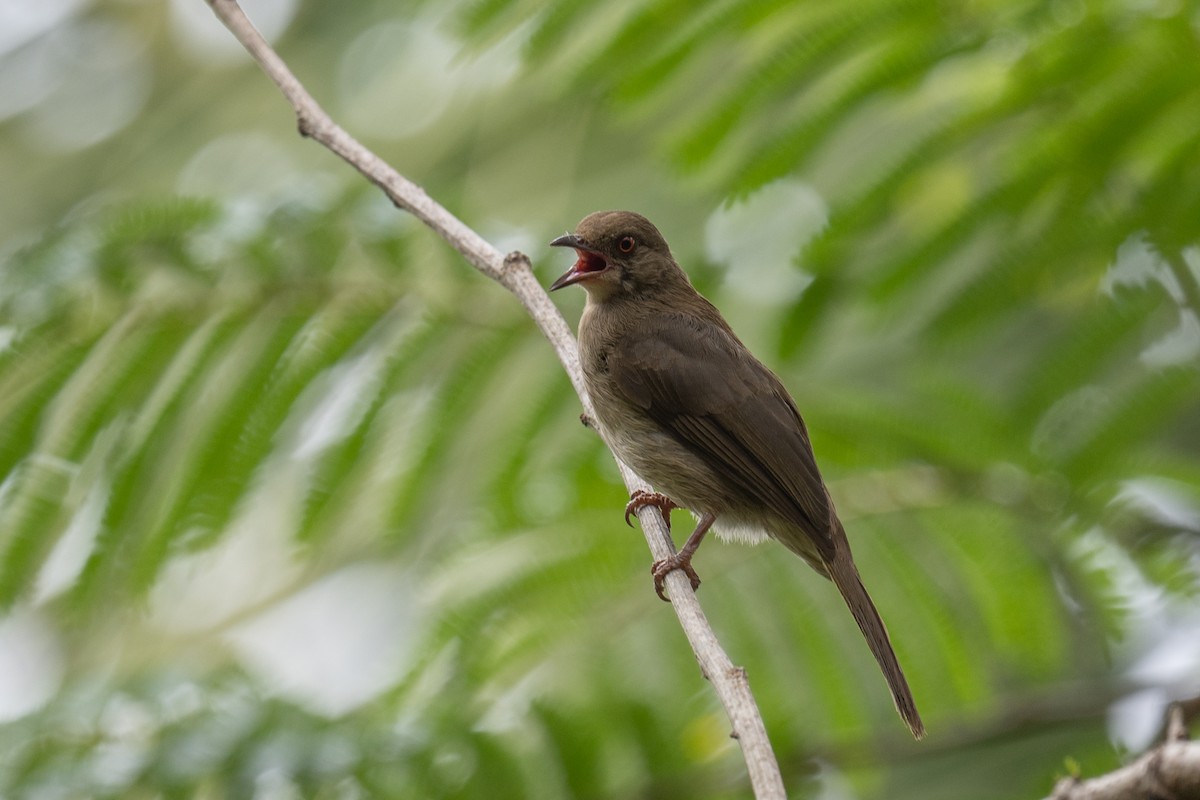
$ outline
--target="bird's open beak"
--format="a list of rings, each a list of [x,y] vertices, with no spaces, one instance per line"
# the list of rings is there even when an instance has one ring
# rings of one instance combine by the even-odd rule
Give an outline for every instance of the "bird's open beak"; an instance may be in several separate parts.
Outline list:
[[[608,266],[607,260],[599,253],[594,250],[580,237],[574,234],[566,234],[555,239],[548,244],[553,247],[570,247],[575,249],[579,259],[573,264],[571,268],[552,283],[548,289],[553,291],[589,278],[600,272],[604,271]]]

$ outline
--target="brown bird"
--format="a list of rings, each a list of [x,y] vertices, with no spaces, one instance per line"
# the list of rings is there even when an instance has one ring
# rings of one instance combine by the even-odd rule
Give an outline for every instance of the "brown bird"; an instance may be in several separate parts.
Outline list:
[[[585,217],[573,233],[556,238],[550,245],[574,248],[579,259],[551,285],[551,291],[577,283],[587,290],[587,301],[578,327],[582,369],[599,428],[620,458],[657,489],[656,493],[634,493],[625,516],[648,504],[659,506],[668,522],[671,508],[684,507],[698,516],[697,526],[679,553],[652,566],[656,590],[663,599],[663,579],[672,570],[683,569],[696,589],[700,583],[690,560],[710,527],[721,536],[755,542],[771,536],[836,584],[883,672],[900,714],[916,738],[924,736],[924,727],[882,621],[857,571],[847,538],[818,469],[803,420],[785,386],[741,342],[715,307],[695,290],[655,225],[637,213],[605,210]]]

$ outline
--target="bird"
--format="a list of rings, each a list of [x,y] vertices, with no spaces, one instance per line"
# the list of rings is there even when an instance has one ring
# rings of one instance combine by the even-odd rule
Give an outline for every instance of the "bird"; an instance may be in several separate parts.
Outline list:
[[[645,217],[632,211],[598,211],[583,218],[572,232],[554,239],[549,245],[574,249],[577,261],[548,287],[553,291],[578,284],[587,294],[577,330],[583,380],[594,409],[593,423],[617,456],[655,489],[634,492],[625,510],[626,517],[649,504],[658,507],[669,527],[671,509],[684,508],[697,517],[697,525],[680,550],[651,566],[656,590],[664,601],[663,578],[674,569],[684,570],[695,591],[701,582],[690,561],[710,528],[721,537],[752,542],[775,539],[833,582],[855,619],[888,684],[898,712],[916,739],[924,737],[925,728],[884,624],[857,570],[846,533],[817,465],[805,423],[784,383],[742,343],[716,307],[695,289],[657,227]]]

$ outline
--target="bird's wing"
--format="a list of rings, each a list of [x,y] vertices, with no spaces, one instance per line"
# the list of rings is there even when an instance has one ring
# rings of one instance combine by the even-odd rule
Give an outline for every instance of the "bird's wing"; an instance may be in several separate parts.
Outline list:
[[[823,552],[833,547],[829,502],[803,422],[789,394],[774,374],[750,355],[731,333],[711,322],[684,315],[661,315],[644,321],[615,344],[608,361],[610,375],[623,394],[747,497],[803,528]]]

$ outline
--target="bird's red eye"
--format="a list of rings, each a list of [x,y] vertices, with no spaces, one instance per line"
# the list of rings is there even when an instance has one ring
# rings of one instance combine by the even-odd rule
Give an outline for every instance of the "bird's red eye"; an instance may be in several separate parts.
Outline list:
[[[623,236],[618,242],[618,247],[621,252],[627,254],[633,252],[636,246],[636,240],[631,236]]]

